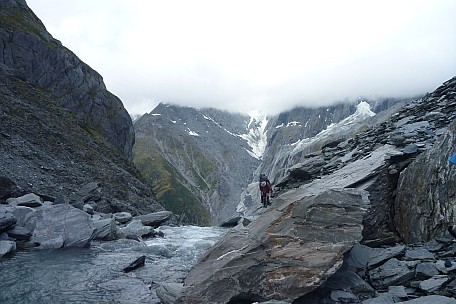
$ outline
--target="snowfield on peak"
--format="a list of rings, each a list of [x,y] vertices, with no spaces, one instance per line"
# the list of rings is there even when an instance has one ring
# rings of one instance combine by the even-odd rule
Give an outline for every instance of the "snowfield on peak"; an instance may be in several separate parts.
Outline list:
[[[347,130],[351,129],[354,125],[363,121],[367,118],[372,117],[376,115],[372,110],[371,112],[370,106],[367,102],[363,101],[357,105],[356,112],[339,122],[330,124],[327,128],[319,133],[314,137],[302,139],[290,145],[294,147],[292,153],[292,155],[302,150],[306,146],[316,141],[320,140],[329,136],[338,134],[342,133]]]
[[[266,115],[262,114],[257,111],[249,112],[250,120],[247,126],[248,129],[246,134],[237,135],[247,141],[247,142],[251,149],[251,151],[248,151],[251,156],[258,159],[262,158],[266,148],[267,144],[267,132],[266,127],[268,123],[268,119]]]

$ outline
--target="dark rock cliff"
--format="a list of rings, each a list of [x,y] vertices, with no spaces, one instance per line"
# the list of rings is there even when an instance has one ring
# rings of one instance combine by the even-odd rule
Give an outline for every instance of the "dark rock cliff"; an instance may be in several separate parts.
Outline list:
[[[1,201],[12,196],[32,192],[42,195],[43,199],[52,201],[61,196],[68,202],[86,184],[91,184],[98,193],[96,199],[99,211],[106,212],[129,211],[134,214],[147,213],[164,209],[156,201],[151,188],[130,161],[134,136],[131,119],[119,99],[107,91],[100,75],[85,64],[48,34],[43,25],[23,1],[2,1],[0,5],[0,173]]]
[[[0,0],[0,64],[10,68],[14,76],[47,91],[54,97],[55,101],[73,113],[79,123],[86,125],[105,138],[131,160],[131,152],[134,141],[134,132],[131,120],[121,101],[106,89],[101,76],[82,61],[74,54],[48,33],[42,23],[27,6],[26,1],[10,1]]]

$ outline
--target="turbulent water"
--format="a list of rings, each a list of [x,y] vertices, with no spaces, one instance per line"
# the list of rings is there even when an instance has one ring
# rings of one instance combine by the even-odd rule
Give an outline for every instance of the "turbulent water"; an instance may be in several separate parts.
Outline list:
[[[171,282],[182,282],[190,267],[196,263],[199,257],[217,241],[226,230],[218,227],[197,227],[193,226],[173,227],[164,227],[158,229],[164,232],[165,237],[151,239],[141,243],[131,240],[119,240],[110,242],[92,243],[91,248],[83,249],[37,250],[17,253],[11,257],[0,259],[0,303],[4,304],[31,303],[35,304],[44,303],[160,303],[154,292],[160,283]],[[123,268],[142,255],[146,256],[145,266],[128,273],[123,272]]]

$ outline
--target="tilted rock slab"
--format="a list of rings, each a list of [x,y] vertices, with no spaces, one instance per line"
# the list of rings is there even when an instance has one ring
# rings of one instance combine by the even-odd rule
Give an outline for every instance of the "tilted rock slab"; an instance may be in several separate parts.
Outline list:
[[[178,299],[177,303],[224,303],[243,300],[262,301],[269,299],[291,301],[315,289],[338,269],[343,261],[343,254],[352,248],[362,237],[362,219],[365,207],[361,196],[356,190],[330,190],[316,196],[305,197],[290,204],[280,198],[276,206],[246,228],[229,232],[190,272],[185,281],[182,296]]]

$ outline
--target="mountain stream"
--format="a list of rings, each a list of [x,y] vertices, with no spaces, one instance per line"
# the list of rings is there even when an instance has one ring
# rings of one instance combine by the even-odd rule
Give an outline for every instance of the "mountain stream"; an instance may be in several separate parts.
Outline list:
[[[227,230],[219,227],[200,227],[192,226],[172,227],[164,226],[157,229],[164,233],[166,237],[149,239],[142,243],[132,240],[119,240],[108,242],[92,242],[91,248],[75,248],[52,250],[40,250],[22,251],[15,253],[12,257],[0,259],[0,303],[7,304],[32,303],[36,304],[47,303],[160,303],[154,291],[160,283],[175,282],[182,282],[189,270],[197,261]],[[145,266],[127,273],[122,270],[141,255],[146,255]]]

